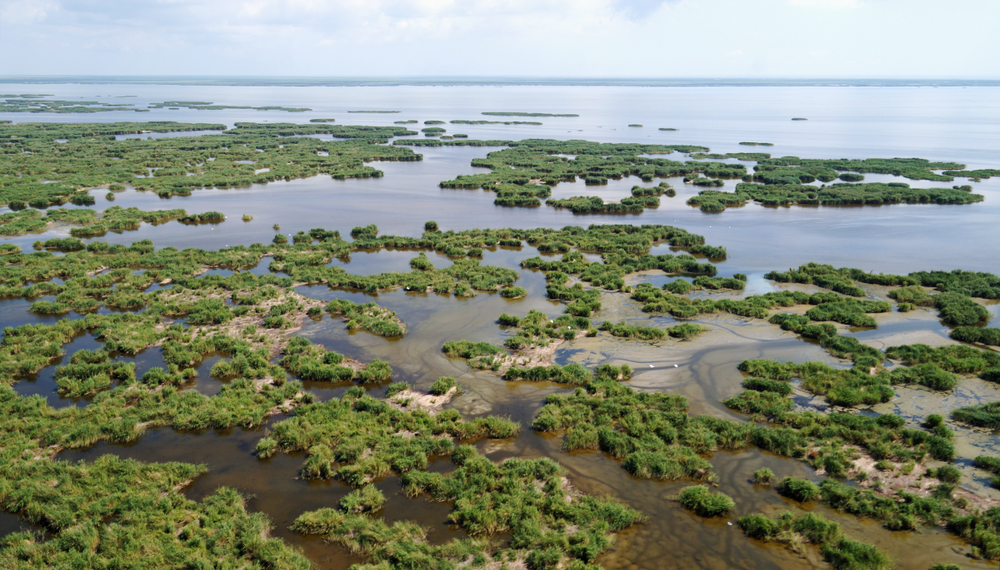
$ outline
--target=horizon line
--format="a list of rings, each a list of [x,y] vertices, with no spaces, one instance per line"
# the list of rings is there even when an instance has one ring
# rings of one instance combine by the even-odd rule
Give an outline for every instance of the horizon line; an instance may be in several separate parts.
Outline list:
[[[684,77],[672,78],[636,77],[506,76],[467,76],[445,75],[395,76],[291,76],[267,75],[144,75],[112,74],[103,75],[0,75],[0,83],[19,84],[96,84],[146,84],[222,86],[298,86],[302,87],[337,86],[633,86],[665,87],[674,86],[867,86],[875,87],[936,86],[958,87],[981,86],[1000,86],[1000,79],[912,78],[848,78],[826,77],[802,78],[775,77],[767,78],[732,77]]]

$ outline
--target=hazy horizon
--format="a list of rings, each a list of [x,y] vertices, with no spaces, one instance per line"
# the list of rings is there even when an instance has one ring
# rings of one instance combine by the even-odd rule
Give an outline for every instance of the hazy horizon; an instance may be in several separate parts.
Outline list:
[[[216,75],[96,75],[0,75],[0,84],[124,84],[218,86],[348,87],[357,86],[387,87],[392,86],[540,86],[703,87],[718,86],[722,87],[829,86],[859,87],[1000,87],[1000,79],[948,78],[886,78],[834,77],[800,78],[776,77],[680,77],[668,78],[646,77],[572,77],[550,76],[358,76]]]

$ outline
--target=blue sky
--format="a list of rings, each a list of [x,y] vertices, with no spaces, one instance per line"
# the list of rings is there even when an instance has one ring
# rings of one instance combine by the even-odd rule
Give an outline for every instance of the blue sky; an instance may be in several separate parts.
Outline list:
[[[457,76],[645,77],[1000,78],[1000,0],[985,0],[563,0],[0,0],[0,75],[150,75]]]

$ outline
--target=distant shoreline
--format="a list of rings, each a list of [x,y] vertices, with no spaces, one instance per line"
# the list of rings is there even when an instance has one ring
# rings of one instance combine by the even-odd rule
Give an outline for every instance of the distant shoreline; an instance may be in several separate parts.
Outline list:
[[[447,76],[409,77],[310,77],[226,76],[0,76],[0,83],[13,84],[137,84],[160,85],[327,87],[446,86],[542,86],[707,87],[717,86],[728,87],[1000,87],[1000,79],[791,79],[771,78],[767,79],[735,78],[714,79],[708,78],[556,78],[534,77],[451,77]]]

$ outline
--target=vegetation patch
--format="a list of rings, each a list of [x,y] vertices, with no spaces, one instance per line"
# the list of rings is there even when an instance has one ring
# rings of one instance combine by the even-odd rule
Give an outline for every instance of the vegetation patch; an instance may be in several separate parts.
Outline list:
[[[654,327],[644,327],[628,325],[623,323],[612,323],[604,320],[599,329],[607,331],[612,336],[645,340],[660,340],[668,337],[685,340],[693,337],[707,329],[707,327],[690,323],[684,323],[663,329]]]
[[[494,111],[495,112],[483,112],[482,115],[491,116],[507,116],[530,117],[578,117],[578,114],[556,114],[550,113],[528,112],[514,112],[502,111],[498,112]]]
[[[527,316],[520,318],[505,314],[500,316],[499,323],[506,328],[514,330],[515,334],[506,339],[503,348],[482,342],[472,342],[464,340],[445,343],[442,349],[446,356],[465,359],[472,368],[497,372],[509,380],[545,380],[563,383],[580,384],[589,380],[589,373],[577,365],[559,367],[552,362],[551,357],[563,342],[597,332],[591,325],[589,319],[565,314],[553,320],[539,311],[532,309]]]
[[[211,111],[235,109],[248,110],[265,111],[307,112],[313,110],[309,108],[301,108],[278,106],[249,106],[221,105],[210,102],[196,101],[166,101],[159,103],[152,103],[147,106],[152,109],[169,108],[186,108],[194,110],[207,110]],[[333,119],[314,119],[309,122],[333,122]]]
[[[748,537],[767,542],[774,542],[785,545],[794,552],[802,553],[806,544],[818,545],[825,560],[838,570],[886,570],[894,566],[890,558],[873,546],[854,541],[845,537],[838,524],[812,512],[797,516],[786,512],[770,518],[762,514],[754,514],[741,517],[736,521],[738,525]]]
[[[696,485],[683,488],[677,497],[683,507],[694,512],[700,516],[707,517],[717,517],[726,514],[736,505],[732,498],[723,493],[710,491],[706,485]]]
[[[223,125],[156,122],[95,124],[29,123],[5,126],[0,133],[0,145],[4,158],[0,173],[0,204],[7,204],[16,210],[27,206],[39,208],[71,202],[84,205],[94,203],[87,191],[115,184],[129,184],[139,191],[151,191],[162,197],[187,194],[199,188],[230,188],[327,174],[339,179],[381,176],[381,172],[365,164],[374,160],[418,161],[421,157],[408,149],[377,144],[393,137],[413,133],[402,127],[337,126],[332,124],[311,123],[302,125],[240,123],[221,134],[190,137],[115,140],[115,134],[209,130],[224,131]],[[344,140],[328,142],[306,135],[325,134]],[[52,139],[66,139],[65,143],[53,145]]]
[[[398,318],[395,312],[384,308],[372,302],[359,305],[347,300],[333,300],[323,309],[334,316],[340,316],[351,330],[362,329],[377,335],[385,337],[399,337],[404,335],[407,329],[405,324]]]
[[[459,413],[452,410],[444,410],[433,415],[417,406],[403,406],[399,403],[405,400],[405,392],[395,393],[390,399],[380,400],[364,394],[360,387],[353,387],[340,399],[300,407],[294,416],[275,424],[271,433],[257,444],[257,453],[261,460],[278,452],[308,451],[301,474],[308,478],[337,478],[357,487],[382,478],[390,473],[406,473],[412,471],[425,471],[431,457],[450,455],[457,450],[455,440],[470,442],[486,438],[510,438],[517,434],[520,425],[509,420],[493,416],[464,422]]]
[[[609,498],[596,498],[581,494],[573,489],[560,466],[549,459],[528,460],[510,459],[498,464],[480,455],[471,446],[460,446],[450,455],[457,469],[447,476],[434,472],[410,471],[402,476],[404,488],[410,497],[425,495],[436,501],[454,504],[450,519],[473,537],[433,546],[426,541],[425,531],[413,523],[403,520],[389,525],[383,521],[352,512],[344,507],[310,512],[299,517],[291,528],[297,532],[320,535],[385,568],[434,568],[459,565],[475,568],[501,567],[505,563],[525,565],[530,568],[587,567],[611,544],[614,534],[644,520],[641,514]],[[502,550],[488,538],[501,533],[510,533],[509,548]]]
[[[985,196],[972,193],[968,190],[952,188],[912,188],[906,183],[836,183],[820,187],[797,183],[783,184],[777,179],[764,178],[767,184],[739,183],[733,193],[711,190],[702,191],[696,196],[689,199],[687,203],[707,211],[721,211],[729,207],[739,206],[751,201],[767,206],[785,206],[798,205],[817,206],[912,204],[968,204],[982,201]],[[695,184],[706,179],[694,179]]]

